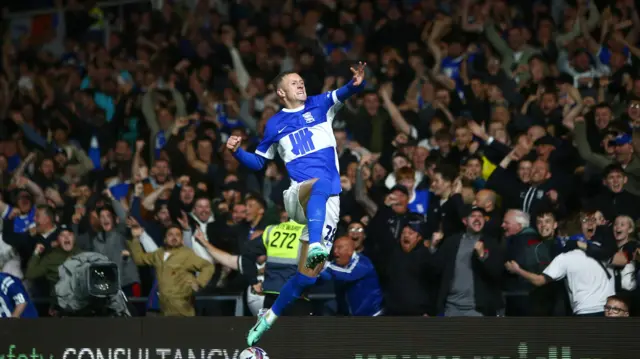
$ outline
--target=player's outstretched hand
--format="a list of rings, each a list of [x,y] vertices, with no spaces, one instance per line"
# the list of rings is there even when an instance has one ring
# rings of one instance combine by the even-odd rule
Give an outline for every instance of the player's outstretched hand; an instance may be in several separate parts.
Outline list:
[[[355,86],[359,86],[364,80],[365,76],[365,72],[364,70],[366,66],[366,63],[360,62],[359,62],[357,66],[355,68],[353,67],[350,68],[353,74],[353,85]]]
[[[227,145],[226,143],[227,149],[229,149],[232,153],[236,152],[240,145],[242,140],[241,137],[237,136],[230,136],[227,141]]]

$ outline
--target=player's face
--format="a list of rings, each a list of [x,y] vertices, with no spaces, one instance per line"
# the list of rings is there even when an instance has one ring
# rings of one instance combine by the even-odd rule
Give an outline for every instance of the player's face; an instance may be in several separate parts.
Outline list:
[[[278,90],[278,95],[286,101],[289,102],[303,102],[307,100],[307,95],[305,85],[303,79],[297,74],[290,74],[285,76],[282,81]]]

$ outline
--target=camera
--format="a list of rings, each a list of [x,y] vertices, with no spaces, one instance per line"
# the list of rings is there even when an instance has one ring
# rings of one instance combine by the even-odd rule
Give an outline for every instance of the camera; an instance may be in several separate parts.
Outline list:
[[[101,254],[93,252],[83,252],[68,259],[59,267],[60,279],[55,286],[56,302],[56,307],[61,316],[128,317],[130,313],[127,304],[127,300],[120,288],[119,270],[116,264],[109,261],[107,257]]]

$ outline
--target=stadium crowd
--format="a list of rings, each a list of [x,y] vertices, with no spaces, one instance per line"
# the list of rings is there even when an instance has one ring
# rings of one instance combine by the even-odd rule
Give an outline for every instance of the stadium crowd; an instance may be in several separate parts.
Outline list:
[[[366,91],[346,102],[333,120],[342,184],[340,215],[332,261],[321,277],[335,286],[340,315],[476,316],[630,315],[637,301],[637,222],[640,216],[640,20],[635,1],[542,0],[536,1],[477,0],[256,0],[168,1],[125,5],[124,18],[105,18],[93,1],[66,1],[64,49],[53,50],[26,35],[15,40],[5,27],[0,64],[0,187],[2,294],[2,316],[20,315],[30,298],[50,297],[53,304],[39,315],[57,315],[54,289],[62,262],[83,251],[98,252],[118,266],[122,291],[129,297],[150,297],[144,312],[166,315],[228,315],[234,313],[226,305],[193,303],[194,296],[245,292],[248,304],[269,292],[261,283],[273,265],[264,254],[277,242],[269,236],[275,225],[289,225],[282,194],[290,184],[284,164],[278,158],[257,173],[241,166],[224,144],[229,136],[243,136],[242,148],[251,152],[261,140],[266,121],[280,109],[271,81],[282,71],[298,71],[311,95],[334,90],[350,81],[350,66],[366,60]],[[105,36],[102,21],[119,23]]]

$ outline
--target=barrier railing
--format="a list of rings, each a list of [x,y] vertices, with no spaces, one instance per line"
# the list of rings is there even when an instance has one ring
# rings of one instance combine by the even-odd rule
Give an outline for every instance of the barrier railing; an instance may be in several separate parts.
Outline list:
[[[214,301],[235,301],[235,316],[239,317],[245,315],[243,296],[242,292],[237,294],[215,295],[210,295],[196,296],[195,300],[199,302]],[[335,294],[311,294],[307,297],[312,300],[331,300],[335,298]],[[146,303],[149,298],[147,297],[131,297],[127,299],[132,303]],[[32,298],[32,301],[36,304],[48,304],[52,301],[49,298],[38,297],[40,298]]]
[[[215,295],[211,295],[195,296],[195,301],[235,301],[235,316],[239,317],[245,315],[243,296],[242,292],[237,294]],[[331,293],[313,293],[308,295],[308,299],[315,301],[326,301],[335,299],[335,295]],[[131,297],[127,299],[132,303],[146,303],[149,298],[147,297]],[[528,296],[527,292],[519,291],[521,292],[503,292],[503,297],[516,296]],[[37,304],[50,304],[50,298],[41,298],[32,298],[32,301]]]

